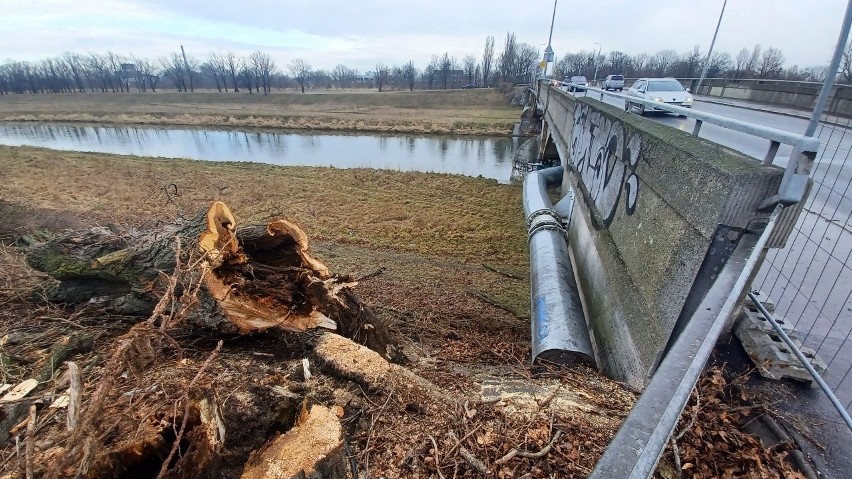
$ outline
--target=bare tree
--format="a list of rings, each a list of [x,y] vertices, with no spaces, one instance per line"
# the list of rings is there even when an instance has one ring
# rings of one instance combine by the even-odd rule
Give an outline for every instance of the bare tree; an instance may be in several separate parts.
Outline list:
[[[330,74],[332,81],[336,83],[339,88],[343,88],[347,81],[350,76],[350,69],[342,64],[338,64],[332,69]]]
[[[761,45],[755,45],[748,58],[744,71],[748,75],[753,75],[755,74],[761,59]]]
[[[507,32],[503,50],[500,55],[498,62],[500,75],[503,81],[508,81],[513,78],[515,73],[513,70],[516,60],[517,55],[516,48],[516,38],[514,33]]]
[[[231,79],[234,91],[235,92],[239,92],[239,88],[237,79],[239,72],[241,72],[243,68],[243,61],[233,51],[229,51],[224,57],[224,61],[226,69]]]
[[[389,72],[388,67],[381,63],[377,63],[375,69],[375,79],[377,87],[379,92],[383,92],[382,91],[383,86],[387,83],[388,79]]]
[[[678,58],[676,51],[669,49],[658,51],[651,60],[651,66],[657,76],[665,76],[677,60]]]
[[[444,90],[448,88],[448,81],[450,76],[450,72],[452,68],[454,61],[446,51],[441,57],[440,62],[440,71]]]
[[[747,72],[750,55],[748,48],[744,48],[739,51],[736,57],[735,61],[735,65],[732,77],[736,79]]]
[[[468,84],[473,84],[476,66],[476,59],[473,55],[468,55],[463,58],[462,62],[465,76],[467,77]]]
[[[494,57],[494,45],[495,41],[493,36],[487,36],[482,58],[481,68],[482,78],[482,85],[486,87],[489,86],[489,80],[492,72]]]
[[[402,74],[408,85],[410,91],[413,91],[415,81],[417,77],[418,71],[413,62],[414,61],[408,61],[402,68]]]
[[[270,82],[271,77],[275,70],[275,64],[270,55],[259,50],[257,50],[251,54],[250,59],[256,78],[260,80],[260,84],[263,89],[264,95],[266,95],[271,91]]]
[[[757,76],[760,78],[780,78],[783,72],[784,56],[782,52],[778,49],[770,47],[764,51],[757,69]]]
[[[305,93],[305,85],[311,70],[311,66],[302,59],[295,59],[288,65],[288,69],[293,77],[299,84],[302,93]]]
[[[852,40],[846,46],[842,55],[840,67],[839,71],[840,75],[840,81],[843,83],[848,84],[852,83]]]
[[[143,59],[143,60],[136,60],[137,70],[143,82],[147,81],[150,87],[152,92],[156,92],[156,86],[160,78],[160,73],[156,65],[151,61]]]

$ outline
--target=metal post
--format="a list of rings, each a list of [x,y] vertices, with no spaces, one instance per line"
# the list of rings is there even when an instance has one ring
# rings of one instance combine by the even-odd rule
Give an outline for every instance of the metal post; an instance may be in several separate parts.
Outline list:
[[[555,19],[555,15],[557,3],[558,0],[554,0],[554,4],[549,35],[548,40],[547,46],[545,50],[545,59],[544,76],[547,77],[547,67],[549,63],[554,61],[554,53],[551,44],[553,30]]]
[[[838,70],[839,65],[846,43],[852,21],[852,0],[847,5],[844,19],[833,57],[821,90],[804,135],[807,136],[813,136],[826,105],[828,97],[834,83]]]
[[[724,0],[723,6],[721,11],[710,47],[708,51],[700,77],[694,93],[700,94],[700,88],[702,84],[709,66],[711,56],[719,29],[722,20],[726,5],[727,1],[728,0]]]

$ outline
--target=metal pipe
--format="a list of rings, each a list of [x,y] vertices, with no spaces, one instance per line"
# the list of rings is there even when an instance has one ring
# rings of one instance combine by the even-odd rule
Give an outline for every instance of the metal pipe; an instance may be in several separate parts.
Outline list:
[[[782,208],[776,207],[758,238],[753,234],[744,235],[734,253],[720,273],[712,287],[662,362],[628,416],[596,465],[589,479],[627,478],[632,479],[645,479],[651,476],[671,436],[692,391],[722,331],[738,305],[741,294],[747,288],[754,269],[765,252],[764,248],[774,229]]]
[[[532,359],[561,364],[573,364],[578,363],[594,366],[594,355],[568,249],[563,218],[554,210],[548,195],[548,188],[561,182],[564,170],[562,165],[529,173],[523,184],[523,201],[528,230],[530,254]],[[568,195],[568,202],[574,196]]]
[[[841,30],[832,60],[813,111],[810,119],[804,134],[810,137],[814,135],[817,126],[824,110],[829,95],[837,75],[838,69],[852,22],[852,0],[849,0]]]
[[[760,302],[753,292],[749,291],[748,296],[770,324],[771,324],[781,338],[790,348],[828,397],[832,404],[840,414],[849,429],[852,430],[852,420],[831,389],[824,381],[819,374],[813,367],[808,359],[801,351],[798,346],[794,344],[792,340]]]
[[[709,66],[711,56],[715,43],[719,29],[723,16],[726,6],[727,0],[724,0],[723,6],[717,24],[704,64],[702,71],[695,90],[695,94],[700,94],[700,88],[702,84]]]

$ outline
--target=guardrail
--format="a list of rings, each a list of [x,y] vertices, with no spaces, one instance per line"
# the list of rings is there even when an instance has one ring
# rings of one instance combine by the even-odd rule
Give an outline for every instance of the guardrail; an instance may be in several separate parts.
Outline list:
[[[761,205],[762,210],[778,203],[786,206],[800,202],[805,196],[808,178],[820,143],[818,139],[781,130],[692,109],[640,98],[626,94],[612,92],[593,87],[555,80],[539,80],[538,86],[572,87],[576,90],[582,90],[587,97],[590,92],[599,95],[602,102],[605,96],[621,99],[629,103],[642,105],[654,109],[666,111],[694,119],[696,124],[691,134],[698,136],[703,124],[707,123],[769,140],[769,146],[763,161],[765,165],[772,165],[781,144],[789,145],[793,148],[777,195],[769,198]]]

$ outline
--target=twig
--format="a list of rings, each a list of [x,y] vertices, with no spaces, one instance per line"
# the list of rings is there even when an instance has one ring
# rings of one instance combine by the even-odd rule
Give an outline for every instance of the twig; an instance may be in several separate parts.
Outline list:
[[[462,447],[461,442],[455,434],[455,433],[451,431],[448,436],[457,442],[456,447],[458,447],[459,454],[478,472],[482,475],[488,475],[489,473],[484,463],[476,457],[473,453],[463,446]],[[455,449],[454,447],[451,451]]]
[[[380,267],[375,270],[371,272],[367,273],[366,273],[355,278],[355,281],[360,282],[374,277],[379,275],[384,272],[386,268],[384,267]]]
[[[696,387],[694,390],[696,397],[696,402],[694,410],[689,422],[680,432],[676,437],[676,440],[680,440],[693,426],[697,418],[698,413],[700,409],[700,393]]]
[[[469,290],[468,294],[499,309],[506,311],[519,318],[524,318],[525,316],[521,314],[516,310],[510,306],[504,304],[497,299],[481,291],[475,290]]]
[[[515,457],[520,457],[534,459],[538,459],[548,454],[557,440],[558,440],[562,433],[562,431],[557,431],[556,433],[548,444],[538,452],[532,452],[520,451],[516,448],[514,448],[501,458],[494,461],[494,464],[499,465],[506,463]]]
[[[25,456],[25,473],[26,479],[33,479],[33,472],[34,446],[37,417],[37,406],[34,404],[29,407],[29,418],[26,433]]]
[[[445,479],[445,478],[440,468],[440,461],[437,444],[433,436],[429,435],[429,437],[433,445],[433,453],[435,461],[436,470],[440,479]]]
[[[524,279],[517,275],[510,272],[503,271],[487,263],[483,263],[482,266],[486,269],[501,275],[514,279],[519,280]]]
[[[682,477],[682,466],[676,439],[673,435],[670,439],[672,447],[673,456],[674,458],[675,466],[677,470],[678,477]]]
[[[78,427],[80,410],[82,401],[82,384],[79,367],[73,361],[67,361],[67,365],[69,373],[69,401],[67,409],[67,431],[72,432]]]
[[[219,340],[216,347],[187,386],[181,399],[184,401],[184,412],[181,425],[169,454],[165,461],[164,461],[156,479],[162,479],[168,471],[169,466],[172,460],[179,449],[188,421],[190,413],[190,409],[189,392],[194,385],[200,378],[206,369],[218,355],[223,345],[223,341]]]

